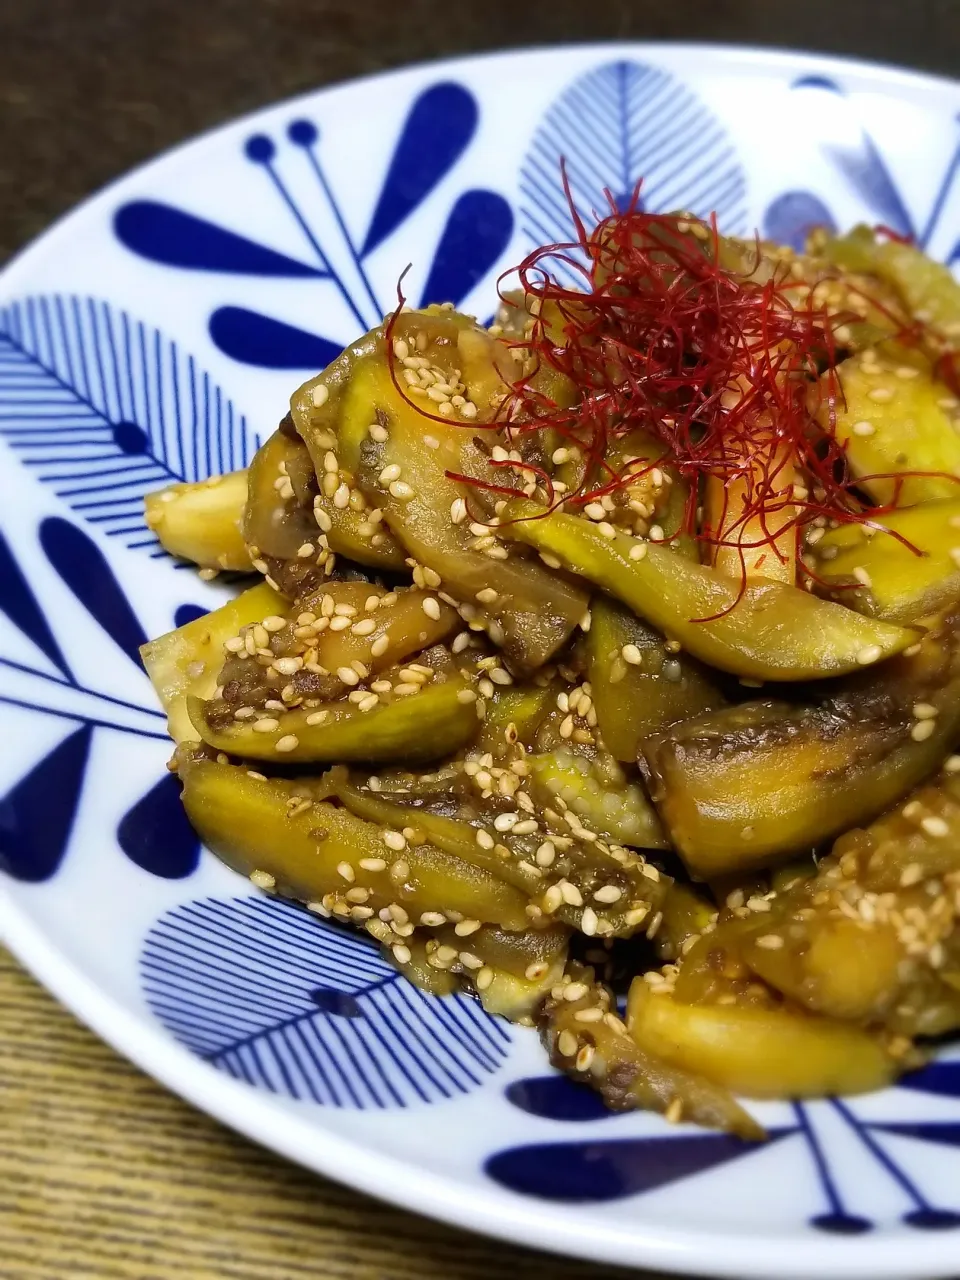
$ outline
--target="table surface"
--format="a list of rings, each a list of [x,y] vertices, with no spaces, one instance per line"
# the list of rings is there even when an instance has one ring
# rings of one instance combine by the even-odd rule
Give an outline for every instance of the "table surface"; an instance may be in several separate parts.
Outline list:
[[[406,1],[248,0],[4,0],[0,7],[0,262],[88,193],[142,160],[185,137],[280,97],[403,62],[505,46],[585,39],[693,39],[814,48],[903,63],[952,75],[960,65],[960,8],[950,0],[669,0],[536,0]],[[529,1280],[549,1272],[555,1280],[615,1280],[616,1270],[552,1260],[437,1225],[374,1201],[290,1165],[192,1110],[117,1056],[82,1027],[0,950],[0,1272],[11,1280],[72,1278],[158,1280],[290,1280],[305,1276],[359,1280],[479,1280],[498,1273]]]

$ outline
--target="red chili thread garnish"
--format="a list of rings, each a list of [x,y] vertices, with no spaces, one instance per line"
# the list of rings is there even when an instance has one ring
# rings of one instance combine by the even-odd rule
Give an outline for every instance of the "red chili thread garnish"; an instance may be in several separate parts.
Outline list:
[[[687,533],[712,548],[736,547],[746,580],[745,552],[766,546],[781,561],[809,523],[852,522],[883,529],[882,518],[897,506],[905,473],[895,477],[894,500],[884,505],[871,503],[860,485],[877,477],[854,477],[835,429],[842,388],[835,369],[843,326],[861,320],[860,308],[834,313],[815,302],[817,292],[791,275],[786,263],[772,270],[759,245],[739,263],[727,263],[715,220],[646,213],[640,206],[640,183],[623,212],[607,192],[611,211],[589,230],[576,210],[565,171],[563,179],[577,239],[536,249],[515,270],[533,318],[530,331],[513,344],[527,359],[524,374],[506,384],[496,423],[469,423],[472,430],[496,429],[513,445],[527,432],[548,432],[581,454],[583,480],[570,492],[559,493],[548,471],[528,463],[499,462],[539,477],[548,512],[561,503],[574,509],[624,490],[657,468],[679,477],[689,486],[682,521],[667,537]],[[700,484],[709,478],[738,488],[735,511],[727,511],[727,496],[713,530],[698,515]],[[846,281],[848,293],[892,323],[897,338],[912,345],[923,339],[924,326],[894,314],[886,305]],[[450,475],[466,486],[508,497],[525,497],[523,485],[497,484],[455,472]],[[563,376],[574,389],[567,405],[556,402],[545,388],[544,373]],[[635,456],[629,437],[637,430],[657,445],[657,457]],[[937,371],[953,390],[960,382],[953,356],[942,356]],[[576,287],[562,283],[561,268],[577,280]],[[451,420],[426,411],[423,416],[449,424]],[[815,578],[798,557],[797,571]],[[877,228],[892,239],[903,239],[888,228]],[[396,313],[387,326],[388,348]],[[786,471],[798,469],[799,486]],[[885,530],[916,552],[905,538]]]

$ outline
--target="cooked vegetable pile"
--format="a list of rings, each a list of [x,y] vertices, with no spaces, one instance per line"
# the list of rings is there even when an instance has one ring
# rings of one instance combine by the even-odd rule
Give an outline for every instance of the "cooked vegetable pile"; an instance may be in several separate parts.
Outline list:
[[[960,410],[953,346],[960,342],[960,291],[947,271],[886,233],[814,234],[807,252],[721,238],[711,222],[646,214],[637,205],[529,258],[490,328],[446,306],[398,310],[293,394],[290,410],[247,470],[149,497],[147,518],[166,548],[202,568],[260,575],[225,606],[145,646],[143,660],[168,713],[186,811],[207,846],[256,884],[369,933],[413,982],[439,995],[464,984],[490,1011],[538,1028],[554,1063],[619,1109],[640,1107],[754,1138],[763,1132],[734,1097],[791,1098],[874,1090],[922,1062],[936,1040],[960,1026],[960,690]],[[579,289],[559,283],[579,269]]]

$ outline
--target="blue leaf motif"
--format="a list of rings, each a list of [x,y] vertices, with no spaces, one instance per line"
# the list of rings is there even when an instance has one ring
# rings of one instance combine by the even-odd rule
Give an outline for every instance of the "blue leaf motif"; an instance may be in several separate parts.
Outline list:
[[[286,1096],[339,1107],[384,1108],[435,1102],[468,1093],[502,1065],[510,1042],[510,1032],[463,994],[442,999],[426,996],[401,977],[368,942],[276,898],[248,897],[227,900],[207,899],[174,908],[152,927],[141,954],[141,973],[146,998],[156,1016],[181,1043],[233,1077]]]
[[[139,649],[148,639],[102,552],[90,538],[70,522],[58,517],[49,517],[42,522],[40,529],[40,542],[49,561],[63,581],[88,612],[136,664],[140,665]]]
[[[66,852],[80,800],[92,734],[92,727],[86,724],[66,738],[28,773],[0,802],[0,868],[18,880],[31,883],[42,883],[55,875]]]
[[[703,217],[715,210],[724,232],[739,234],[746,230],[745,174],[723,127],[688,89],[663,69],[622,59],[599,67],[576,80],[547,111],[533,139],[521,170],[521,225],[530,246],[575,240],[575,228],[560,179],[561,160],[565,162],[574,204],[584,221],[609,209],[608,192],[623,209],[638,181],[643,178],[642,204],[650,211],[688,210]],[[555,269],[576,278],[559,264]]]
[[[798,252],[803,252],[809,234],[814,228],[822,227],[831,232],[836,231],[836,224],[830,211],[820,199],[812,193],[800,190],[785,193],[775,198],[767,208],[764,218],[764,232],[766,238],[780,244],[790,246]]]
[[[24,574],[13,555],[5,538],[0,533],[0,607],[11,623],[30,639],[69,680],[71,673],[58,644]]]
[[[167,774],[122,817],[117,830],[118,843],[129,859],[144,870],[164,879],[180,879],[190,876],[198,867],[200,856],[200,842],[188,819],[180,798],[180,785],[175,775]]]
[[[0,309],[0,433],[20,455],[22,461],[81,517],[130,546],[161,552],[143,517],[143,494],[175,480],[192,481],[246,465],[257,445],[245,419],[175,343],[123,312],[95,299],[54,295],[24,298]]]
[[[204,219],[159,202],[143,200],[126,203],[114,216],[114,232],[125,247],[145,258],[166,266],[258,276],[287,278],[322,277],[324,272]]]
[[[563,1203],[605,1202],[645,1192],[756,1152],[757,1144],[733,1136],[702,1131],[689,1136],[660,1137],[534,1144],[503,1150],[489,1159],[484,1169],[497,1183],[517,1192]],[[792,1127],[768,1129],[771,1143],[796,1132]]]
[[[426,197],[449,171],[469,144],[477,127],[478,111],[476,101],[471,93],[462,86],[452,82],[433,85],[419,96],[411,109],[395,149],[366,238],[361,249],[361,256],[367,256],[392,233]]]
[[[600,1120],[612,1117],[613,1113],[607,1108],[599,1094],[584,1085],[579,1085],[560,1073],[556,1075],[526,1078],[512,1082],[505,1091],[505,1096],[513,1105],[527,1113],[541,1118],[569,1122],[580,1122]]]
[[[847,128],[838,130],[838,137],[849,131],[852,139],[844,142],[824,141],[823,148],[846,177],[861,198],[888,227],[901,234],[911,236],[915,234],[911,217],[904,204],[897,187],[875,143],[856,115],[853,105],[839,84],[824,77],[805,77],[794,83],[794,89],[830,94],[833,100],[831,106],[832,112]]]
[[[459,197],[452,210],[441,237],[421,299],[421,307],[433,302],[451,301],[458,305],[493,267],[508,245],[513,229],[513,214],[506,200],[496,193],[483,190],[470,190]]]
[[[174,617],[174,627],[179,628],[205,615],[209,610],[205,607],[189,603],[184,603],[177,607]]]
[[[231,306],[217,309],[211,317],[209,327],[212,340],[223,353],[240,362],[260,367],[278,369],[318,370],[325,367],[343,350],[340,345],[283,322],[244,308]]]

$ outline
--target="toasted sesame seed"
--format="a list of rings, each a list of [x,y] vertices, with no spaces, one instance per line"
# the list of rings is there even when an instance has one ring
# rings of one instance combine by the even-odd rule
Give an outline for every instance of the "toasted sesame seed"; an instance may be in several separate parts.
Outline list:
[[[435,621],[439,621],[441,614],[441,610],[439,601],[432,597],[427,597],[422,602],[422,609],[426,616]]]
[[[279,727],[279,721],[274,717],[263,717],[254,723],[253,730],[260,733],[268,733],[276,731]]]
[[[891,401],[894,397],[894,391],[892,388],[879,386],[871,389],[867,394],[869,399],[877,403],[886,403]]]
[[[363,869],[373,873],[385,871],[387,865],[385,860],[381,858],[364,858],[360,860],[358,865]]]
[[[556,854],[555,846],[549,841],[544,841],[539,847],[536,852],[535,859],[538,866],[545,867],[549,866],[554,862]]]
[[[868,437],[875,434],[875,426],[869,421],[863,420],[855,423],[852,427],[853,434],[862,437]]]
[[[576,1056],[575,1063],[576,1069],[581,1072],[587,1072],[592,1064],[596,1052],[594,1046],[590,1044],[586,1044],[581,1047]]]
[[[384,467],[379,474],[378,480],[381,486],[387,487],[393,482],[399,479],[401,474],[401,467],[395,462]]]
[[[455,935],[462,937],[469,936],[481,928],[481,921],[473,919],[467,919],[458,922],[455,926]]]
[[[856,660],[859,665],[869,665],[877,661],[882,655],[882,650],[880,646],[873,644],[860,649],[856,655]]]
[[[329,395],[328,387],[324,383],[319,383],[313,387],[311,394],[313,404],[315,408],[321,408],[327,402]]]
[[[629,643],[623,646],[621,650],[621,655],[626,663],[632,665],[641,665],[643,661],[643,655],[637,644]]]
[[[912,739],[917,742],[923,742],[932,736],[936,728],[936,723],[934,719],[919,720],[912,726],[910,735]]]
[[[257,887],[266,890],[271,890],[275,888],[276,884],[276,878],[271,874],[263,870],[258,869],[251,872],[249,876],[250,881]]]
[[[781,949],[784,945],[784,940],[782,936],[774,934],[768,934],[760,936],[756,940],[756,945],[763,949],[774,950]]]
[[[944,761],[943,770],[949,774],[960,772],[960,755],[951,755]]]
[[[912,712],[915,719],[922,720],[935,719],[938,714],[938,709],[935,705],[925,702],[918,702],[913,705]]]
[[[355,880],[355,872],[353,867],[349,862],[342,861],[337,866],[337,872],[345,881],[352,882]]]
[[[372,642],[370,649],[371,656],[375,658],[379,657],[386,653],[390,644],[390,640],[388,635],[385,634],[380,636]]]
[[[679,1096],[674,1096],[664,1112],[664,1118],[668,1123],[675,1124],[680,1123],[683,1113],[683,1099]]]
[[[646,543],[638,542],[631,547],[628,554],[630,559],[637,561],[641,560],[646,556],[647,550]]]
[[[275,744],[275,750],[280,753],[288,753],[293,751],[299,746],[299,740],[297,735],[289,734],[279,738]]]
[[[545,891],[542,901],[542,910],[548,914],[553,914],[563,903],[563,895],[558,885],[552,885]]]
[[[606,904],[610,904],[615,903],[621,899],[623,890],[614,885],[605,885],[594,892],[593,896],[594,900]]]
[[[407,846],[407,840],[401,832],[389,829],[385,829],[382,833],[382,837],[383,841],[390,849],[398,852],[404,850]]]
[[[922,819],[920,825],[923,831],[931,837],[940,838],[946,837],[950,831],[949,825],[942,817],[936,816],[929,816]]]
[[[402,943],[397,943],[392,948],[392,953],[398,964],[405,964],[409,963],[412,957],[412,953],[408,947]]]
[[[869,589],[872,585],[872,581],[868,572],[863,566],[855,566],[852,571],[854,577],[859,584]]]
[[[569,1030],[565,1029],[558,1035],[556,1044],[558,1052],[565,1057],[575,1057],[579,1050],[579,1042],[575,1034]]]

